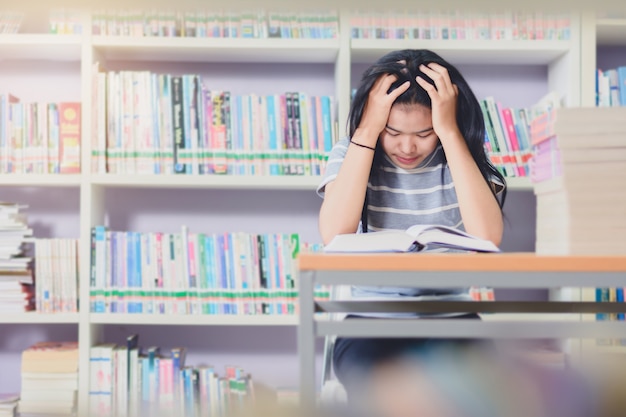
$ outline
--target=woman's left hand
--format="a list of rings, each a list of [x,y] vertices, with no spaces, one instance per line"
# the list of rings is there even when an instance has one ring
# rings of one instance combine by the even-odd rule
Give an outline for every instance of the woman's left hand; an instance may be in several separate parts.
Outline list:
[[[427,65],[422,64],[419,69],[425,74],[432,79],[435,85],[431,84],[420,76],[416,76],[416,82],[429,94],[432,104],[432,124],[435,132],[443,143],[448,138],[460,134],[456,119],[456,107],[457,103],[458,89],[456,85],[452,83],[450,77],[446,68],[436,63],[431,63]]]

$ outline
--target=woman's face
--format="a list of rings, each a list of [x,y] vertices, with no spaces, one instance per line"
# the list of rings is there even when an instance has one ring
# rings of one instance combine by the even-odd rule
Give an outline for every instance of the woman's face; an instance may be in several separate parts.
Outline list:
[[[439,140],[433,129],[430,109],[420,104],[394,104],[391,108],[386,127],[380,135],[381,147],[394,164],[403,169],[412,169],[417,167],[426,157],[432,153],[439,144]]]

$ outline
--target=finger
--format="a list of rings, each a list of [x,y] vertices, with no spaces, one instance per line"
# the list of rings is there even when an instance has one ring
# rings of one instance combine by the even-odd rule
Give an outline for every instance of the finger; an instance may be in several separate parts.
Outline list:
[[[458,86],[456,84],[452,84],[453,90],[454,88],[455,96],[458,96]]]
[[[382,75],[378,77],[372,86],[372,87],[370,91],[373,92],[380,90],[381,84],[382,84],[385,77],[385,75]]]
[[[433,100],[438,98],[438,94],[437,90],[434,85],[430,83],[420,76],[416,76],[416,82],[428,93],[432,101]]]
[[[405,81],[404,83],[400,85],[395,89],[388,94],[391,99],[395,101],[395,99],[408,90],[410,86],[410,82],[409,81]]]
[[[447,70],[443,67],[437,64],[431,63],[434,68],[423,64],[420,66],[420,70],[431,78],[440,93],[446,93],[450,95],[454,92],[453,91]]]
[[[386,95],[388,93],[387,92],[391,86],[398,78],[396,75],[392,74],[387,74],[382,81],[381,86],[381,88]]]

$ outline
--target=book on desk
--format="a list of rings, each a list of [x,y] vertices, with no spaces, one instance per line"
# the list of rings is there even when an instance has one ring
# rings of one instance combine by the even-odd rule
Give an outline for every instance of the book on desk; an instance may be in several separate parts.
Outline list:
[[[364,233],[340,234],[336,236],[325,246],[324,251],[329,253],[336,252],[417,252],[442,248],[454,250],[486,252],[500,252],[499,248],[490,241],[482,239],[452,227],[441,225],[414,225],[404,231],[400,230],[384,231]]]

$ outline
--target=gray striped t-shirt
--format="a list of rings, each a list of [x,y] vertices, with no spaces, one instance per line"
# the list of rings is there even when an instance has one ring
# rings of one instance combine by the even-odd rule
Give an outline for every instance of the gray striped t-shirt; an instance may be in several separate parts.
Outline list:
[[[458,202],[450,171],[444,156],[443,148],[440,144],[418,167],[410,170],[399,168],[385,154],[381,167],[373,172],[368,185],[368,231],[405,230],[416,224],[440,224],[464,230]],[[422,300],[430,299],[454,301],[461,300],[470,300],[469,288],[452,289],[392,287],[368,287],[360,286],[352,288],[352,298],[383,299],[405,297]],[[345,138],[336,143],[330,153],[324,177],[317,190],[319,196],[324,197],[325,185],[334,180],[338,173],[349,145],[349,139]],[[363,314],[369,316],[390,316],[387,314]],[[416,275],[416,285],[420,277]],[[446,251],[440,248],[435,251]]]

